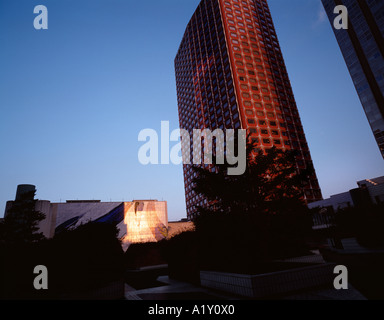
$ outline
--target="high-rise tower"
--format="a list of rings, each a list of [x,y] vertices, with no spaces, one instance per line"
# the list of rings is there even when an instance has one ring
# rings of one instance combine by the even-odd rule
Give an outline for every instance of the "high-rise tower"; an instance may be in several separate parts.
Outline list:
[[[334,12],[335,7],[339,5],[343,5],[347,8],[348,14],[348,29],[333,29],[358,94],[369,122],[383,158],[384,158],[384,1],[374,0],[322,0],[324,7],[331,22],[332,27],[337,16]]]
[[[297,170],[313,168],[312,161],[302,126],[267,2],[263,0],[202,0],[188,24],[175,60],[176,79],[180,128],[187,130],[192,135],[193,129],[246,129],[261,150],[274,146],[284,150],[293,149],[298,151],[297,160]],[[205,200],[194,193],[192,182],[194,175],[191,165],[184,165],[184,175],[187,211],[188,217],[193,217],[196,205],[202,205]],[[323,199],[314,169],[313,174],[303,186],[306,200],[310,202]]]

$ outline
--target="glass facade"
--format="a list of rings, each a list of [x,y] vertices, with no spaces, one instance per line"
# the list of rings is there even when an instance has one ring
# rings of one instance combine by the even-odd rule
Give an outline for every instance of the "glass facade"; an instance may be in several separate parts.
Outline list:
[[[358,94],[373,132],[381,153],[384,159],[384,37],[384,1],[380,0],[322,0],[325,9],[332,25],[336,16],[333,11],[336,5],[344,5],[348,9],[349,25],[348,30],[341,29],[339,30],[333,29]]]
[[[187,130],[192,138],[194,129],[245,129],[260,149],[264,150],[275,146],[280,149],[287,150],[293,149],[297,151],[297,171],[313,167],[312,161],[285,66],[267,2],[263,0],[202,0],[191,19],[187,27],[175,60],[175,66],[180,128]],[[184,165],[184,172],[187,212],[189,218],[193,217],[197,205],[202,205],[207,201],[193,192],[193,183],[194,173],[191,165]],[[312,174],[303,186],[305,197],[308,202],[320,200],[322,196],[314,169]],[[215,170],[213,166],[205,166]]]

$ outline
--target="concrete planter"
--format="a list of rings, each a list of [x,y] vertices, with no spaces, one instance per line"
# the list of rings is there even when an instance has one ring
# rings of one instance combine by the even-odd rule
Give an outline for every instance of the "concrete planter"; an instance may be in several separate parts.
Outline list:
[[[335,264],[323,264],[306,267],[258,275],[247,275],[227,273],[204,271],[200,272],[201,285],[208,288],[215,289],[242,296],[252,298],[260,298],[285,294],[291,292],[322,286],[324,285],[331,286],[333,283],[335,275],[333,273]]]

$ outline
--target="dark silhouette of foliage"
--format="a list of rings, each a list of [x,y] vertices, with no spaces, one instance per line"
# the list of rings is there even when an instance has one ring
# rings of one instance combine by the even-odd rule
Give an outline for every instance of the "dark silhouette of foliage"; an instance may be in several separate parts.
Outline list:
[[[199,257],[199,249],[197,235],[195,231],[187,231],[182,233],[181,233],[166,241],[165,248],[165,258],[167,259],[169,271],[169,276],[172,278],[197,284],[199,283],[199,263],[201,259]]]
[[[122,280],[124,275],[124,254],[120,242],[117,238],[117,227],[112,225],[103,223],[88,223],[73,230],[64,232],[52,239],[31,243],[0,244],[0,253],[4,260],[2,264],[2,273],[0,297],[4,299],[75,299],[80,296],[86,298],[88,293],[112,282]],[[48,268],[48,290],[36,291],[33,286],[33,279],[37,276],[33,274],[34,266],[43,265]]]
[[[237,268],[240,264],[243,269],[252,270],[260,260],[286,257],[304,254],[308,254],[306,239],[311,233],[312,221],[305,203],[302,191],[303,183],[311,173],[311,168],[305,171],[299,172],[296,167],[295,153],[290,151],[284,152],[275,148],[267,150],[265,154],[261,151],[255,151],[255,144],[247,143],[247,167],[245,173],[239,176],[227,176],[228,164],[217,165],[214,172],[200,167],[195,167],[196,177],[193,182],[195,183],[194,191],[209,200],[207,205],[197,207],[198,213],[194,220],[200,241],[200,256],[203,264],[214,264],[216,269],[219,265]]]
[[[55,258],[52,263],[58,275],[56,279],[58,288],[61,288],[69,293],[93,289],[112,280],[117,280],[122,276],[123,266],[123,252],[120,242],[117,238],[118,231],[116,226],[103,223],[88,223],[70,231],[65,231],[53,239],[53,244],[55,251]]]
[[[208,199],[210,205],[197,208],[200,213],[209,211],[227,213],[258,213],[262,212],[274,214],[279,212],[288,208],[295,209],[304,205],[302,190],[303,182],[311,172],[311,168],[299,173],[296,167],[295,154],[292,150],[284,152],[274,147],[267,150],[265,155],[261,150],[257,152],[255,144],[248,143],[247,148],[247,167],[245,173],[238,176],[231,176],[227,175],[228,164],[220,165],[216,165],[215,172],[199,167],[193,167],[198,176],[193,181],[195,185],[194,191]]]
[[[35,210],[36,200],[34,201],[35,191],[23,194],[19,200],[14,201],[3,222],[0,231],[0,241],[7,243],[30,243],[40,241],[45,238],[43,234],[38,232],[39,230],[39,223],[45,219],[45,214],[39,211]]]
[[[126,267],[131,270],[140,269],[141,267],[161,265],[166,263],[164,256],[165,239],[161,241],[157,242],[139,243],[131,244],[127,250],[124,255],[125,263]]]

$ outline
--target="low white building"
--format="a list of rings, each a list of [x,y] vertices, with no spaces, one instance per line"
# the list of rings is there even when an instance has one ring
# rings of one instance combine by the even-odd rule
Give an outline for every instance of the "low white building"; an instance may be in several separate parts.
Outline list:
[[[353,195],[359,192],[367,194],[372,204],[384,203],[384,177],[380,177],[378,178],[362,180],[357,182],[358,188],[350,191],[334,195],[333,194],[330,198],[308,204],[309,209],[320,207],[321,208],[329,207],[333,207],[334,211],[344,208],[348,207],[352,207],[356,205],[356,201],[358,201]]]
[[[109,223],[117,226],[119,233],[118,237],[122,240],[123,247],[127,248],[131,243],[156,242],[168,237],[168,221],[167,202],[154,200],[134,200],[130,202],[104,202],[93,200],[77,201],[68,201],[64,203],[52,203],[49,201],[36,200],[35,209],[45,214],[45,219],[39,223],[40,230],[46,238],[53,238],[55,234],[72,229],[89,222],[100,222]],[[5,210],[5,218],[8,211],[15,201],[8,201]]]

